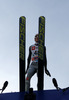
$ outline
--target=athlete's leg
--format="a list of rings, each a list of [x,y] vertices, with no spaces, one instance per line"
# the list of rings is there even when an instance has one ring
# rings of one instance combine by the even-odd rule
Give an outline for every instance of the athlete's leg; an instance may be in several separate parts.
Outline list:
[[[30,81],[31,77],[35,74],[36,70],[35,71],[34,65],[31,64],[29,67],[28,72],[27,70],[27,75],[25,81],[25,91],[29,91],[30,85]]]

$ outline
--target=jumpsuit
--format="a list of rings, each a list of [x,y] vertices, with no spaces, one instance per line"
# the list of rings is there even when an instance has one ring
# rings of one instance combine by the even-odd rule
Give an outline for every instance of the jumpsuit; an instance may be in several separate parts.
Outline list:
[[[27,75],[25,81],[25,91],[29,91],[30,85],[30,80],[32,76],[33,76],[36,72],[38,77],[38,43],[35,44],[30,46],[29,49],[28,63],[27,68]],[[45,66],[47,61],[46,60],[46,52],[45,55]],[[30,63],[31,59],[32,61],[30,65]]]

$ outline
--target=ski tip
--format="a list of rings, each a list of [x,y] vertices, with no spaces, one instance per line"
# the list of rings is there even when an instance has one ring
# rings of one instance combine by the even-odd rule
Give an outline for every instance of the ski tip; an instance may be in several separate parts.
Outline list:
[[[21,16],[20,18],[27,18],[25,16]]]
[[[45,17],[43,16],[38,17],[43,19],[44,18],[45,20]]]

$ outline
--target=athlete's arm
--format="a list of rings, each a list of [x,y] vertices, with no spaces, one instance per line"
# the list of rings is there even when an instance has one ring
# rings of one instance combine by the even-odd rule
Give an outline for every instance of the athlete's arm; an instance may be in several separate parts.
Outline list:
[[[31,45],[29,48],[29,53],[27,61],[27,70],[28,70],[31,59]]]
[[[29,53],[27,61],[27,68],[25,74],[26,74],[29,67],[29,66],[31,59],[31,45],[29,48]]]
[[[45,71],[47,68],[47,62],[46,51],[46,47],[44,47],[44,61]]]
[[[51,75],[47,68],[47,62],[46,51],[46,47],[44,47],[44,57],[45,69],[45,73],[51,77]]]

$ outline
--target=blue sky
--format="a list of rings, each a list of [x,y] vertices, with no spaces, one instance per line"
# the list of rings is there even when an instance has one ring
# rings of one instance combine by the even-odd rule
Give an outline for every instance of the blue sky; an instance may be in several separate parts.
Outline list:
[[[69,36],[69,0],[10,0],[12,1],[7,0],[4,0],[0,1],[0,87],[2,87],[2,85],[7,79],[9,82],[9,84],[5,91],[6,92],[18,92],[19,90],[19,17],[21,16],[25,16],[26,18],[26,59],[27,61],[28,53],[28,49],[31,44],[34,44],[34,36],[37,32],[38,34],[38,20],[39,16],[45,16],[46,20],[45,39],[45,43],[47,50],[47,58],[48,64],[47,66],[52,76],[52,79],[54,76],[57,80],[60,87],[63,88],[69,86],[69,82],[68,78],[69,74]],[[44,89],[55,89],[50,78],[46,75],[45,74],[44,83]],[[36,75],[32,78],[31,82],[31,86],[35,88],[33,89],[36,90],[37,79]]]

